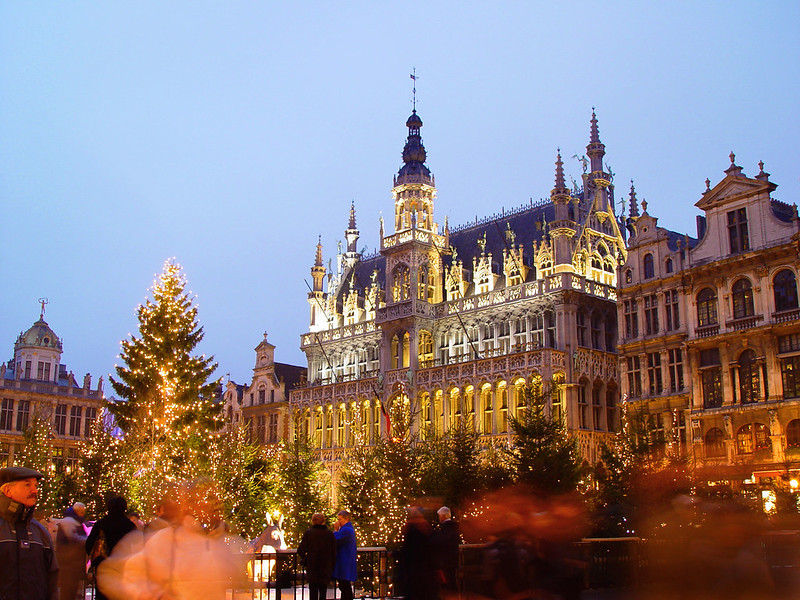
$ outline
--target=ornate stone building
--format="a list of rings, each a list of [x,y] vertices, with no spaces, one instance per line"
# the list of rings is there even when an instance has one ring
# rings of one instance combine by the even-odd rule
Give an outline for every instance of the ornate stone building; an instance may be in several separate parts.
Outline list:
[[[800,311],[797,288],[800,242],[800,225],[796,208],[771,197],[776,188],[760,162],[757,176],[747,177],[731,156],[724,178],[711,189],[710,182],[696,205],[699,209],[697,239],[660,228],[644,201],[642,214],[632,186],[630,204],[628,258],[620,271],[619,334],[623,394],[636,406],[643,407],[650,416],[651,434],[673,453],[687,453],[700,480],[773,482],[800,469]]]
[[[381,407],[390,412],[400,406],[410,417],[412,431],[422,439],[434,432],[439,434],[468,419],[487,443],[510,439],[509,419],[525,405],[523,386],[555,379],[563,384],[549,402],[549,410],[564,417],[570,431],[577,435],[583,456],[592,463],[598,459],[598,442],[614,430],[618,422],[619,381],[617,371],[616,279],[618,266],[626,257],[625,242],[615,216],[613,179],[603,160],[605,153],[593,112],[581,187],[567,188],[560,151],[555,162],[555,185],[548,198],[453,229],[435,221],[436,188],[420,133],[422,122],[415,110],[407,121],[408,135],[402,155],[403,164],[393,181],[394,216],[388,226],[380,219],[380,253],[363,257],[356,248],[359,237],[354,206],[332,270],[324,266],[321,242],[317,247],[308,301],[310,306],[309,331],[300,337],[308,362],[308,384],[289,392],[294,424],[308,434],[337,479],[336,467],[344,449],[357,444],[371,444],[387,433]]]
[[[74,375],[60,362],[63,350],[62,342],[45,321],[43,302],[40,318],[31,328],[19,335],[14,347],[14,358],[0,366],[0,466],[11,466],[24,449],[24,433],[37,414],[51,421],[53,435],[53,464],[55,468],[69,471],[77,465],[79,443],[90,436],[92,424],[96,419],[104,402],[101,376],[95,389],[91,389],[91,377],[87,372],[80,387]]]
[[[262,444],[274,444],[289,437],[288,391],[305,378],[306,368],[298,366],[274,362],[275,346],[269,343],[265,332],[263,341],[255,348],[256,358],[252,379],[249,385],[237,384],[233,381],[227,381],[223,395],[226,424],[242,424],[248,428],[252,439]]]

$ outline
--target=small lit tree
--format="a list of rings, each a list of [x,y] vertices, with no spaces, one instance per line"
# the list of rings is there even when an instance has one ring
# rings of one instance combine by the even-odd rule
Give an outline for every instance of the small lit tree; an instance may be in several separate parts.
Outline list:
[[[77,477],[79,498],[84,502],[90,515],[101,516],[105,510],[105,501],[108,497],[116,495],[128,497],[129,491],[127,458],[123,453],[123,441],[112,435],[111,427],[105,420],[105,408],[91,425],[89,438],[80,444],[80,459]]]
[[[311,516],[316,512],[328,512],[329,508],[324,487],[324,483],[327,478],[323,465],[315,456],[306,437],[299,436],[292,442],[284,442],[281,446],[278,489],[280,511],[286,519],[284,525],[287,544],[294,545],[299,543],[302,533],[311,525]]]
[[[560,494],[572,492],[577,489],[581,475],[581,462],[576,440],[568,434],[564,422],[554,418],[547,411],[547,399],[557,391],[558,383],[554,381],[548,383],[547,390],[543,385],[526,386],[523,390],[527,407],[511,419],[512,433],[512,443],[507,452],[517,481],[527,484],[540,491],[552,494]]]

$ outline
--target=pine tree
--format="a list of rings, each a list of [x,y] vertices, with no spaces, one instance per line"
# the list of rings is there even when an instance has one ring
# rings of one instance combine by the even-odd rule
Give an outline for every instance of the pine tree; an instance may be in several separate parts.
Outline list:
[[[298,436],[294,441],[282,443],[279,473],[279,490],[281,513],[286,517],[285,530],[287,544],[295,545],[299,542],[303,532],[310,526],[312,514],[316,512],[325,513],[328,507],[323,485],[326,473],[320,461],[316,459],[307,439]]]
[[[527,484],[540,491],[551,494],[560,494],[572,492],[577,489],[581,475],[581,462],[576,440],[568,435],[563,421],[552,418],[546,411],[547,398],[556,390],[558,384],[554,381],[549,383],[549,390],[543,392],[541,386],[526,386],[524,390],[527,408],[511,420],[513,434],[511,447],[507,451],[518,481]]]
[[[137,308],[140,336],[123,341],[121,358],[125,365],[116,367],[117,379],[111,377],[112,388],[124,400],[109,406],[118,426],[126,432],[145,426],[154,426],[157,432],[167,431],[171,433],[186,425],[197,423],[212,429],[216,427],[219,408],[212,400],[218,381],[209,380],[217,366],[212,357],[193,356],[192,352],[203,339],[203,328],[197,323],[197,308],[192,305],[192,299],[185,290],[186,282],[181,266],[170,259],[151,289],[153,298]]]
[[[123,452],[123,442],[112,435],[111,428],[105,421],[104,408],[92,425],[89,439],[80,444],[80,459],[77,478],[80,499],[86,504],[88,513],[95,516],[103,515],[105,509],[105,501],[108,497],[116,495],[128,497],[128,472],[127,459]]]
[[[63,474],[57,473],[52,463],[53,445],[53,431],[49,418],[42,414],[36,413],[24,433],[24,448],[22,454],[16,461],[18,465],[34,469],[46,475],[39,483],[39,495],[37,504],[38,508],[49,514],[57,514],[62,507],[60,499],[63,482]]]
[[[219,382],[210,379],[217,366],[212,357],[196,356],[192,353],[203,338],[203,330],[197,320],[197,310],[186,290],[186,282],[181,266],[169,259],[151,289],[153,297],[138,307],[139,335],[123,341],[121,358],[124,364],[116,367],[117,378],[111,378],[112,387],[122,400],[109,405],[118,425],[125,433],[124,452],[130,459],[130,493],[134,506],[150,513],[177,482],[192,479],[209,472],[207,449],[211,441],[211,433],[221,425],[221,405],[215,401],[215,391]]]
[[[279,453],[269,448],[250,442],[246,428],[235,427],[221,432],[215,436],[209,452],[211,458],[210,475],[215,483],[223,504],[223,518],[234,531],[248,539],[256,538],[267,524],[265,515],[280,512],[277,497],[279,489],[278,467],[280,462]]]

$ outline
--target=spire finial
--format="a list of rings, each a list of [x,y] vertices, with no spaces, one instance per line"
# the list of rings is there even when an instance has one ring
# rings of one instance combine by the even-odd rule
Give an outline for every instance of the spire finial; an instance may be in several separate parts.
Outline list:
[[[706,190],[704,191],[709,192],[710,190],[710,180],[708,177],[705,181],[706,186]]]
[[[354,199],[351,203],[350,215],[348,228],[352,230],[356,229],[356,220],[354,204]]]
[[[595,108],[593,105],[592,109],[591,128],[591,132],[590,143],[600,143],[598,123],[596,116]]]
[[[638,202],[636,197],[636,193],[633,179],[631,179],[631,184],[629,197],[630,203],[629,216],[633,218],[639,216],[639,211]]]
[[[49,300],[47,298],[43,297],[44,298],[39,298],[38,300],[41,306],[40,316],[40,320],[44,320],[45,311],[45,307],[48,303],[49,305]]]
[[[565,189],[566,187],[564,174],[562,157],[560,153],[560,146],[557,150],[557,160],[555,164],[556,165],[555,184],[555,189]]]
[[[316,249],[315,264],[316,267],[323,267],[322,247],[321,240],[321,235],[319,235],[318,242]]]
[[[732,167],[735,163],[735,155],[733,151],[731,151],[729,157]]]
[[[409,77],[413,80],[412,95],[412,104],[413,112],[416,112],[416,80],[419,78],[416,75],[416,71],[414,67]]]
[[[759,173],[760,174],[764,172],[764,164],[763,160],[760,160],[758,164],[760,170]]]

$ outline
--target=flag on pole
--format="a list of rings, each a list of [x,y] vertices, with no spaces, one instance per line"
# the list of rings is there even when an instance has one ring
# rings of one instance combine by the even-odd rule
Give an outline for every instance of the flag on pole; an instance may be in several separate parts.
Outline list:
[[[387,436],[391,438],[391,421],[390,416],[385,407],[383,401],[379,401],[381,412],[385,422],[385,428]]]

